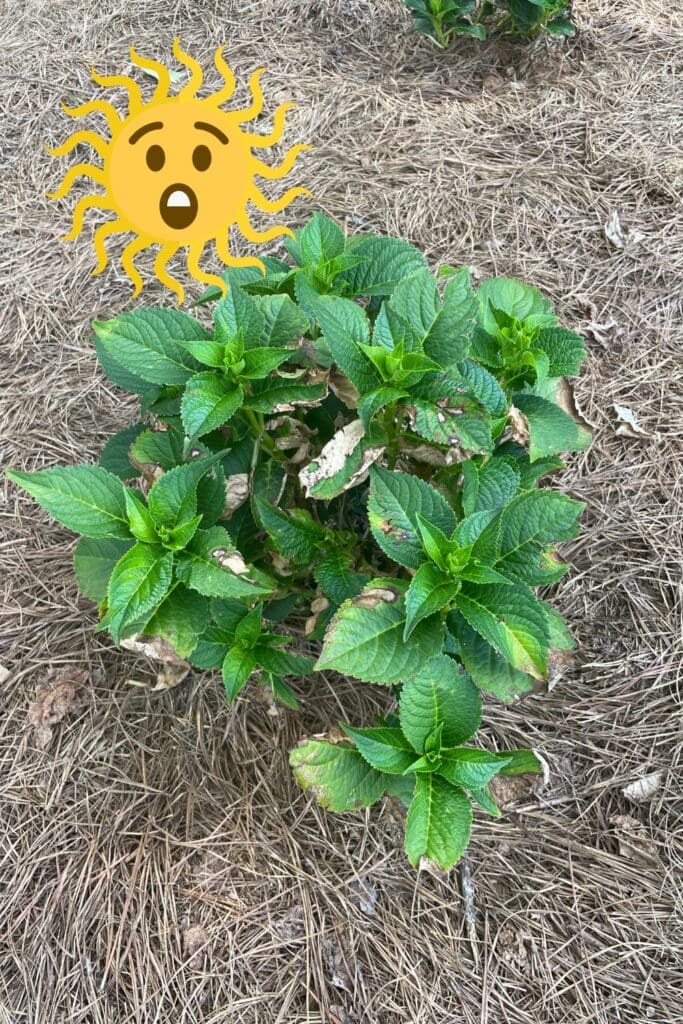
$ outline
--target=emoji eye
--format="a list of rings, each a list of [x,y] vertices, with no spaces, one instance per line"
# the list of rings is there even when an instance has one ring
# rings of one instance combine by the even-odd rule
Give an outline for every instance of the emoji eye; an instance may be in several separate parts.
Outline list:
[[[146,161],[150,170],[155,171],[159,171],[163,168],[165,161],[165,155],[161,146],[157,145],[153,145],[147,150],[146,157]]]
[[[195,169],[199,171],[204,171],[208,169],[211,163],[211,152],[207,146],[203,145],[198,145],[194,150],[192,160]]]

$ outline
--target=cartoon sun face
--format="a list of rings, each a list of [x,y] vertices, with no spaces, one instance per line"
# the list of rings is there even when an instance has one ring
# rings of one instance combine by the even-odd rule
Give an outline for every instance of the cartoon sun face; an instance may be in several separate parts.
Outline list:
[[[253,73],[250,79],[251,104],[243,110],[224,111],[222,106],[233,94],[236,80],[218,49],[213,60],[225,83],[218,91],[203,100],[196,97],[203,78],[201,66],[180,48],[177,38],[172,52],[191,72],[190,80],[176,96],[169,95],[170,74],[162,63],[140,57],[131,46],[132,63],[154,74],[159,82],[150,101],[144,104],[138,84],[126,76],[103,77],[92,72],[94,80],[104,87],[124,86],[129,96],[129,110],[124,120],[106,100],[94,100],[64,112],[76,118],[94,112],[104,113],[112,136],[108,140],[91,131],[74,132],[60,148],[51,151],[56,157],[68,154],[78,143],[89,143],[102,159],[102,166],[83,163],[70,168],[52,199],[66,196],[79,176],[88,178],[102,186],[106,192],[84,196],[76,205],[70,239],[76,238],[82,231],[85,211],[93,207],[114,212],[116,216],[98,227],[92,240],[99,263],[93,273],[101,273],[109,262],[104,240],[114,233],[133,232],[136,236],[125,248],[120,261],[138,295],[144,281],[132,261],[137,253],[154,244],[161,245],[154,264],[155,275],[183,301],[184,287],[167,272],[167,262],[182,247],[187,247],[187,269],[196,280],[226,289],[224,279],[200,269],[199,259],[208,243],[213,242],[220,260],[227,266],[264,266],[256,256],[236,257],[229,250],[229,230],[234,224],[249,242],[264,243],[292,231],[281,225],[257,232],[248,220],[247,203],[267,213],[281,213],[297,195],[310,194],[304,187],[291,188],[275,201],[266,198],[253,179],[283,179],[291,170],[298,154],[309,146],[299,145],[290,148],[279,166],[263,164],[251,150],[273,146],[282,138],[286,111],[295,105],[285,102],[275,110],[272,131],[266,135],[248,133],[240,126],[258,116],[264,107],[259,80],[264,68]]]

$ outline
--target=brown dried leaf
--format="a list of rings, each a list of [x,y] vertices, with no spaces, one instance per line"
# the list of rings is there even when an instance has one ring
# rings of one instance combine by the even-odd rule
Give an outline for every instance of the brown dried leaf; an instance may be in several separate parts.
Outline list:
[[[529,442],[529,427],[526,418],[521,411],[512,404],[509,409],[508,415],[510,434],[513,440],[524,446],[528,446]]]
[[[136,654],[142,655],[153,660],[158,660],[170,664],[187,664],[178,657],[171,645],[166,641],[160,638],[147,638],[141,639],[137,633],[131,637],[122,639],[120,643],[120,647]]]
[[[314,486],[321,481],[329,479],[342,471],[348,458],[361,443],[366,431],[360,420],[354,420],[336,432],[314,461],[302,468],[299,473],[299,480],[307,495]],[[355,486],[366,478],[372,465],[380,459],[384,451],[384,446],[371,446],[364,451],[358,468],[348,479],[341,490],[347,490]]]
[[[50,672],[45,679],[36,684],[35,699],[29,706],[27,713],[27,721],[33,728],[36,745],[43,750],[49,745],[53,733],[52,726],[58,724],[71,712],[79,709],[87,702],[84,691],[89,683],[90,677],[87,671],[68,668]]]
[[[629,815],[615,815],[610,818],[610,822],[615,828],[619,844],[619,855],[629,860],[648,865],[657,865],[660,861],[656,845],[650,837],[643,823]]]
[[[329,385],[334,394],[349,408],[356,408],[360,398],[360,394],[347,377],[335,369],[331,369],[329,376]]]
[[[209,940],[209,936],[206,930],[202,925],[197,924],[190,926],[183,931],[183,954],[188,962],[188,966],[192,969],[197,969],[202,966],[202,961],[207,952]]]
[[[658,435],[647,430],[641,426],[634,411],[627,407],[613,402],[613,408],[616,413],[619,424],[616,430],[617,435],[636,439],[649,438],[656,438]]]
[[[249,473],[240,473],[231,475],[226,478],[226,498],[223,516],[225,518],[229,517],[234,511],[242,505],[249,495]]]
[[[625,797],[633,802],[638,803],[644,802],[650,800],[659,790],[662,786],[663,782],[663,773],[660,771],[646,775],[623,788],[622,792]]]

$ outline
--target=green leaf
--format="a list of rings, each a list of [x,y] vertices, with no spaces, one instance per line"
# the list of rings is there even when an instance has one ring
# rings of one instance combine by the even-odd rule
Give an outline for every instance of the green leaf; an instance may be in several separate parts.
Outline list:
[[[447,577],[439,568],[432,564],[426,563],[419,568],[411,582],[405,597],[406,615],[406,621],[404,631],[404,641],[408,640],[419,622],[444,608],[456,596],[460,585]]]
[[[262,684],[270,686],[274,698],[286,707],[295,711],[300,710],[300,704],[291,688],[280,678],[268,673],[264,673],[261,678]]]
[[[373,468],[370,475],[370,491],[368,505],[368,516],[372,533],[381,549],[396,562],[409,568],[417,568],[425,560],[416,519],[418,513],[449,536],[455,528],[455,515],[442,494],[429,484],[418,477],[381,468]]]
[[[298,238],[302,267],[318,267],[332,260],[343,253],[345,246],[345,239],[342,229],[333,221],[316,211],[301,232]]]
[[[220,458],[222,453],[215,453],[209,456],[193,460],[166,472],[154,483],[147,496],[148,508],[157,526],[163,524],[170,530],[193,519],[197,512],[197,487],[202,477],[209,472]]]
[[[33,472],[7,471],[8,478],[28,492],[55,520],[74,532],[93,538],[115,537],[130,538],[123,485],[118,478],[101,467],[91,466],[74,466],[70,467],[59,467]]]
[[[479,307],[479,322],[485,331],[494,336],[498,333],[498,323],[491,307],[501,310],[510,316],[525,322],[528,328],[554,326],[556,318],[552,312],[552,306],[536,288],[514,279],[496,277],[486,281],[479,287],[476,296]]]
[[[294,654],[289,651],[258,645],[255,652],[258,662],[269,671],[277,675],[288,676],[307,676],[314,670],[315,659],[308,656]]]
[[[424,353],[443,367],[452,366],[466,357],[469,349],[469,331],[476,309],[476,305],[469,281],[469,271],[465,267],[460,273],[449,280],[445,288],[442,302],[433,276],[428,269],[423,269],[401,281],[394,290],[390,302],[390,308],[409,324],[423,341]]]
[[[259,308],[263,315],[265,323],[262,339],[263,345],[276,347],[283,346],[288,346],[309,329],[308,319],[288,294],[277,294],[260,296],[256,300]]]
[[[197,531],[204,518],[200,513],[194,519],[181,523],[169,531],[167,538],[164,539],[163,543],[166,548],[173,550],[181,550],[185,548]]]
[[[418,753],[424,752],[426,741],[438,727],[442,725],[442,741],[445,747],[453,747],[470,738],[478,729],[481,719],[481,699],[477,689],[461,667],[451,658],[444,654],[438,654],[405,682],[400,696],[400,720],[403,733]]]
[[[456,606],[467,622],[517,670],[528,673],[536,678],[545,678],[549,645],[549,633],[547,621],[542,605],[526,587],[521,585],[493,586],[468,585],[455,598]]]
[[[140,632],[145,636],[160,637],[169,643],[180,658],[187,658],[196,648],[201,634],[206,630],[209,619],[209,604],[206,598],[188,589],[182,584],[176,584],[152,615]]]
[[[223,376],[209,371],[194,375],[187,383],[181,404],[181,413],[183,425],[188,435],[194,438],[199,437],[212,431],[225,424],[239,408],[243,399],[243,392],[240,386]]]
[[[182,435],[174,430],[149,430],[144,431],[135,439],[130,449],[130,457],[136,467],[152,467],[157,466],[165,471],[174,468],[182,461]]]
[[[457,404],[453,407],[442,405],[420,399],[415,399],[409,408],[411,429],[416,433],[434,443],[454,448],[460,447],[468,451],[481,454],[491,453],[493,446],[490,424],[486,413],[465,411],[466,403]]]
[[[480,689],[493,694],[498,698],[506,702],[512,702],[521,695],[533,690],[533,681],[528,674],[517,670],[478,633],[474,630],[458,612],[451,612],[447,620],[448,628],[458,641],[460,659],[471,678]]]
[[[256,666],[256,660],[252,651],[237,646],[227,651],[222,664],[222,676],[227,699],[230,703],[236,697],[246,684],[252,672]]]
[[[310,789],[319,804],[332,811],[354,810],[373,804],[383,795],[385,784],[383,775],[368,765],[359,752],[349,744],[312,740],[290,751],[290,761],[296,780],[304,790]]]
[[[125,428],[114,435],[106,444],[100,456],[99,465],[123,481],[131,479],[139,475],[139,471],[132,465],[129,456],[131,445],[145,429],[142,422]]]
[[[252,394],[244,399],[244,407],[267,414],[279,409],[283,406],[311,405],[316,404],[324,399],[326,394],[326,385],[322,383],[305,384],[274,376],[263,381],[255,381],[252,385]]]
[[[236,644],[246,649],[252,649],[256,643],[261,633],[262,617],[263,609],[260,603],[255,608],[247,612],[235,627],[235,633],[234,633]]]
[[[520,481],[520,472],[506,460],[494,457],[482,466],[477,466],[471,462],[461,465],[464,480],[463,491],[463,511],[467,517],[476,512],[491,509],[498,509],[508,504],[517,492]]]
[[[94,322],[93,327],[102,350],[126,370],[148,382],[162,385],[183,384],[194,374],[197,364],[181,342],[185,340],[200,340],[209,338],[207,333],[198,321],[181,311],[168,309],[143,309],[133,312],[124,313],[107,322]]]
[[[164,598],[171,584],[173,572],[173,552],[163,552],[146,544],[137,543],[116,564],[109,581],[107,593],[108,610],[101,622],[99,629],[108,629],[117,645],[125,630],[138,621]]]
[[[181,342],[182,346],[190,353],[197,362],[205,366],[222,369],[225,365],[225,344],[210,338],[204,338],[199,340],[195,339],[188,339]]]
[[[371,235],[352,241],[352,254],[359,259],[358,263],[341,274],[335,283],[336,287],[344,286],[348,295],[355,296],[388,296],[402,279],[424,268],[426,264],[423,254],[401,239],[374,236]]]
[[[273,348],[263,347],[263,348],[247,350],[244,354],[245,366],[239,376],[244,379],[263,379],[274,369],[278,367],[289,358],[291,358],[293,353],[291,349],[285,348]]]
[[[321,671],[333,669],[365,681],[389,684],[408,678],[419,670],[442,644],[442,626],[436,617],[425,620],[417,625],[408,644],[403,642],[405,623],[405,605],[403,597],[394,582],[384,577],[370,582],[358,597],[344,603],[332,619],[326,631],[323,648],[316,666]]]
[[[495,817],[501,817],[500,810],[493,797],[487,785],[479,789],[470,789],[470,795],[473,801],[483,809],[487,813]]]
[[[342,723],[341,728],[354,742],[357,749],[368,763],[374,768],[381,772],[391,774],[403,774],[415,758],[415,753],[399,728],[378,727],[374,728],[360,729]]]
[[[202,633],[197,644],[188,657],[192,665],[200,669],[209,670],[220,669],[230,644],[226,639],[223,631],[215,625],[210,624]]]
[[[371,422],[378,413],[388,405],[401,399],[407,397],[407,392],[397,388],[386,386],[381,386],[361,397],[357,407],[358,416],[367,432]]]
[[[126,488],[124,492],[130,531],[138,540],[146,543],[153,544],[158,542],[154,520],[147,508],[131,489]]]
[[[452,544],[450,540],[439,528],[428,522],[421,514],[417,512],[416,520],[420,537],[425,551],[431,561],[445,571],[447,563],[446,559],[452,548]]]
[[[333,549],[323,558],[314,571],[314,577],[318,585],[326,596],[337,606],[349,599],[356,597],[370,580],[366,574],[355,571],[352,567],[351,558],[349,554],[338,549]]]
[[[511,776],[531,773],[535,774],[542,773],[543,769],[542,765],[539,759],[532,750],[522,748],[505,751],[497,755],[503,763],[500,769],[500,774]]]
[[[436,774],[419,774],[416,779],[414,794],[408,812],[406,823],[405,848],[410,863],[416,867],[423,856],[446,871],[456,863],[467,846],[471,832],[472,813],[469,801],[462,790],[454,787]]]
[[[322,332],[326,343],[339,369],[345,374],[361,395],[373,390],[381,383],[380,376],[358,346],[369,342],[369,324],[364,310],[354,302],[335,296],[321,296],[315,303],[315,316]]]
[[[487,784],[497,774],[502,771],[508,762],[505,758],[484,750],[464,748],[441,749],[441,763],[437,769],[439,774],[449,781],[452,785],[461,786],[467,789],[480,789]]]
[[[457,368],[462,384],[485,408],[493,417],[500,417],[506,414],[509,403],[507,398],[496,378],[483,367],[469,358],[460,363]]]
[[[587,448],[591,440],[591,434],[556,404],[536,395],[518,392],[513,397],[513,403],[523,414],[528,421],[530,439],[529,444],[529,451],[532,462],[541,457],[555,455],[565,451],[579,451]]]
[[[255,506],[259,520],[272,539],[278,551],[286,557],[300,563],[310,563],[314,558],[318,549],[325,539],[325,532],[313,519],[310,513],[304,509],[294,509],[287,513],[255,497]]]
[[[549,361],[548,370],[548,376],[552,378],[577,375],[586,357],[585,345],[582,336],[570,330],[563,328],[544,328],[539,333],[534,344],[547,355]]]
[[[251,348],[260,344],[265,324],[264,315],[256,300],[248,295],[239,287],[231,287],[225,297],[216,306],[214,310],[215,339],[225,344],[237,342],[245,348]]]
[[[498,555],[493,566],[532,586],[554,581],[556,574],[546,569],[539,574],[541,545],[554,541],[572,539],[578,535],[578,518],[585,505],[555,491],[543,489],[524,493],[516,497],[501,514],[498,537]]]
[[[265,581],[265,577],[254,570],[250,570],[245,573],[236,574],[221,563],[227,561],[234,550],[230,536],[226,530],[221,527],[214,527],[208,530],[198,530],[186,550],[178,555],[177,577],[189,587],[208,597],[244,598],[250,600],[267,596],[273,592],[273,587]]]
[[[109,538],[93,539],[85,536],[78,542],[74,554],[74,569],[79,590],[92,601],[101,603],[106,595],[108,582],[115,565],[133,545],[134,541]]]
[[[150,383],[139,376],[128,371],[106,351],[103,345],[96,335],[93,342],[98,361],[106,377],[116,386],[133,394],[144,396],[150,389]]]

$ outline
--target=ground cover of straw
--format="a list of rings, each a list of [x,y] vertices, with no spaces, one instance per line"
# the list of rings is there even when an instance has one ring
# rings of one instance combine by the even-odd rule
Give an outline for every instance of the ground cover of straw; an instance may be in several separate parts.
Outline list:
[[[269,106],[292,96],[299,104],[285,142],[313,142],[298,177],[315,195],[294,208],[293,223],[317,206],[354,229],[400,234],[424,249],[430,259],[529,279],[550,294],[567,323],[585,332],[590,359],[576,387],[577,404],[596,429],[592,449],[573,459],[558,485],[587,504],[583,535],[563,552],[574,568],[553,597],[579,640],[575,665],[553,689],[510,708],[489,703],[487,737],[543,751],[551,777],[542,791],[513,793],[502,821],[478,820],[465,868],[471,886],[467,919],[460,870],[442,878],[411,871],[401,851],[401,822],[392,806],[343,817],[326,815],[295,787],[287,767],[287,751],[302,736],[343,717],[366,723],[384,698],[373,689],[329,676],[302,684],[303,713],[273,712],[251,692],[227,709],[218,679],[200,673],[174,690],[154,694],[127,681],[154,682],[154,667],[94,634],[94,608],[78,595],[69,563],[74,539],[3,481],[1,662],[11,672],[0,690],[0,1021],[21,1024],[238,1024],[452,1024],[458,1022],[553,1024],[672,1022],[682,1017],[678,871],[681,865],[680,731],[683,375],[680,323],[683,258],[681,153],[683,14],[661,0],[576,2],[577,41],[532,49],[462,43],[446,55],[413,36],[399,0],[147,2],[5,2],[2,16],[2,216],[0,227],[2,461],[22,468],[94,460],[109,433],[131,421],[134,411],[97,370],[88,323],[129,309],[129,284],[117,266],[93,279],[90,234],[65,247],[70,205],[43,199],[60,171],[41,147],[60,142],[71,127],[57,107],[96,95],[87,70],[128,71],[127,46],[166,60],[175,33],[204,64],[221,41],[241,79],[264,63]],[[50,673],[66,669],[85,684],[65,698],[69,711],[48,740],[30,724],[27,710]],[[661,771],[658,790],[641,804],[626,799],[623,786]],[[644,433],[634,437],[620,430],[614,402],[635,412]],[[625,248],[616,247],[603,232],[615,211],[626,236]],[[169,304],[169,295],[152,283],[143,301]]]

